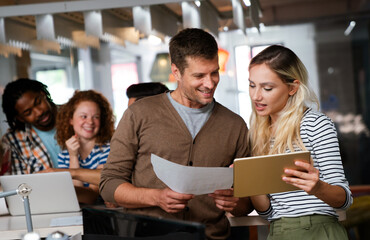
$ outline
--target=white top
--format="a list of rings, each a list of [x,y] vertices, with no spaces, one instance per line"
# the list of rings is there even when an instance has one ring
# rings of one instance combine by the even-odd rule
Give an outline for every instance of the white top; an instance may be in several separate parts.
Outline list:
[[[349,208],[353,201],[349,187],[348,182],[345,177],[342,164],[336,130],[334,125],[330,118],[322,113],[313,111],[312,109],[308,109],[303,116],[300,127],[301,138],[307,150],[311,152],[311,156],[314,163],[314,167],[320,171],[319,179],[332,185],[342,186],[346,193],[346,200],[344,204],[340,209],[345,209]],[[295,191],[271,194],[268,195],[271,203],[270,208],[264,212],[258,212],[261,216],[268,219],[269,221],[278,219],[282,217],[295,217],[315,214],[328,215],[338,217],[336,210],[313,195],[308,195],[304,190]]]

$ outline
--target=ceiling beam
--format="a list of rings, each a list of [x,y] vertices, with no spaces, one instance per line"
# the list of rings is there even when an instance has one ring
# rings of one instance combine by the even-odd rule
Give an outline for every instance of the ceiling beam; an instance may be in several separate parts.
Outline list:
[[[174,13],[173,15],[173,12],[163,5],[159,5],[155,6],[150,7],[152,19],[151,18],[152,24],[152,28],[157,32],[165,36],[174,36],[178,31],[179,30],[178,25],[178,19]]]
[[[245,22],[244,11],[241,2],[237,0],[232,0],[233,14],[233,21],[236,26],[245,33],[246,33]]]
[[[211,32],[216,36],[218,36],[219,20],[218,22],[219,15],[217,10],[211,3],[207,1],[203,1],[199,9],[200,11],[200,16],[203,30],[204,29],[206,29]]]
[[[8,6],[0,7],[0,17],[7,17],[20,16],[33,15],[50,14],[70,12],[87,11],[108,9],[129,7],[140,6],[146,6],[162,4],[178,2],[190,1],[192,0],[124,0],[126,1],[118,0],[82,0],[78,1],[71,1],[47,3],[31,4],[27,4],[12,6]]]
[[[55,40],[55,31],[53,15],[49,14],[46,14],[42,15],[37,15],[36,18],[36,27],[37,39],[39,40],[44,39],[51,40]]]
[[[136,29],[146,37],[150,35],[152,31],[152,25],[150,7],[148,6],[136,6],[134,7],[133,8],[133,21],[135,29]]]
[[[103,34],[103,28],[102,15],[101,11],[86,11],[82,14],[84,14],[84,18],[85,28],[86,35],[89,35],[97,37],[101,37]]]
[[[201,28],[201,21],[199,8],[193,3],[191,3],[183,2],[181,6],[182,8],[182,15],[183,27],[186,28]]]

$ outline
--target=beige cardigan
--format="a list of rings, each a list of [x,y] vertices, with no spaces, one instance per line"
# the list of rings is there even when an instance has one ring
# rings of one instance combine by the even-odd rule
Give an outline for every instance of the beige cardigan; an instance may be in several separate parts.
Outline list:
[[[144,98],[130,106],[125,112],[111,141],[111,151],[102,173],[100,187],[101,195],[106,201],[114,202],[114,192],[119,185],[125,182],[131,182],[135,187],[156,188],[165,188],[164,183],[156,177],[151,164],[150,157],[151,153],[179,164],[206,167],[227,167],[232,163],[234,158],[248,156],[247,133],[248,129],[243,119],[239,116],[216,102],[211,116],[193,140],[187,128],[182,119],[170,102],[165,93],[156,96]],[[189,202],[188,209],[176,214],[170,214],[157,207],[134,209],[126,209],[130,212],[134,213],[200,222],[205,224],[207,237],[213,239],[224,239],[229,235],[230,227],[224,212],[216,207],[213,199],[206,195],[197,196]]]

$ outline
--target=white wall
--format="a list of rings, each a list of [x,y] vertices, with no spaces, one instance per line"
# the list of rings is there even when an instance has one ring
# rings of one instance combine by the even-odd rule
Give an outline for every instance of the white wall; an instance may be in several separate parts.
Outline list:
[[[16,74],[15,63],[14,56],[10,56],[6,58],[2,56],[0,58],[0,70],[1,74],[0,81],[0,106],[3,106],[2,105],[2,97],[3,91],[7,83],[8,83],[14,79]],[[2,107],[1,107],[0,114],[0,136],[5,133],[8,128],[8,124],[7,124],[5,115],[2,111]]]
[[[216,100],[233,111],[239,114],[243,103],[239,103],[237,96],[238,92],[237,85],[237,81],[247,81],[247,79],[236,79],[235,54],[234,47],[243,45],[252,46],[261,45],[282,44],[294,51],[308,69],[310,85],[319,98],[319,86],[318,71],[316,63],[316,52],[314,39],[315,35],[315,30],[313,24],[302,24],[297,25],[274,27],[267,27],[262,29],[261,33],[254,31],[248,31],[247,35],[243,34],[240,30],[219,33],[219,45],[223,48],[229,51],[230,55],[227,67],[227,74],[221,77],[221,81],[216,92]],[[249,120],[245,116],[241,116],[248,122]]]

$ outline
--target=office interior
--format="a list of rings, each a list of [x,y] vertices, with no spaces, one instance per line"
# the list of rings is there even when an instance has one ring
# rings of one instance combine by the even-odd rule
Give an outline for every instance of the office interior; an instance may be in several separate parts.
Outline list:
[[[182,0],[128,0],[124,1],[110,0],[99,1],[93,0],[48,1],[44,0],[2,0],[0,4],[0,94],[8,82],[23,77],[40,80],[48,86],[53,100],[58,104],[64,104],[76,89],[84,90],[94,89],[103,93],[111,103],[118,121],[127,107],[126,88],[133,83],[158,81],[175,90],[176,83],[170,73],[168,54],[168,43],[171,37],[183,28],[194,27],[206,29],[216,37],[220,48],[220,82],[215,95],[216,100],[244,118],[247,123],[251,112],[248,91],[248,64],[250,59],[265,47],[272,44],[281,44],[293,50],[300,58],[308,69],[311,86],[319,97],[321,110],[331,118],[337,127],[344,169],[355,196],[370,195],[370,69],[370,43],[369,39],[370,21],[370,0],[213,0],[192,1]],[[370,225],[370,216],[355,223],[361,226],[354,235],[370,236],[366,227]],[[8,127],[3,112],[0,116],[1,135],[5,133]],[[362,204],[370,210],[370,198]]]

